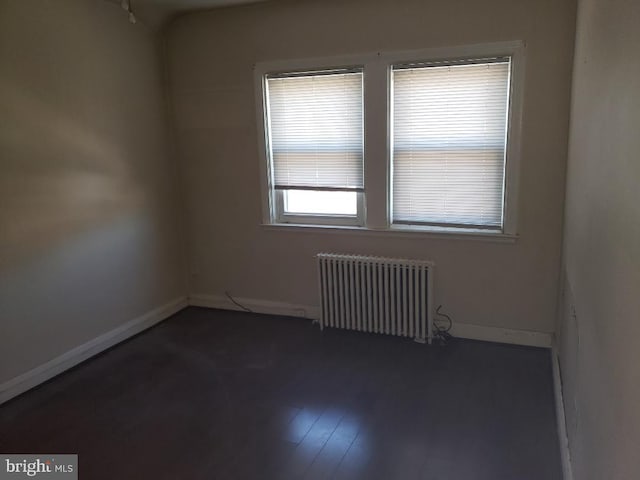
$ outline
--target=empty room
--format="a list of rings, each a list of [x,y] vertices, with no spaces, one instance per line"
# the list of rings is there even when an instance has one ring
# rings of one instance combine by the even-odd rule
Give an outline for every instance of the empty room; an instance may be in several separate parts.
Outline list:
[[[134,479],[419,480],[638,480],[640,470],[640,1],[625,0],[0,0],[0,478]]]

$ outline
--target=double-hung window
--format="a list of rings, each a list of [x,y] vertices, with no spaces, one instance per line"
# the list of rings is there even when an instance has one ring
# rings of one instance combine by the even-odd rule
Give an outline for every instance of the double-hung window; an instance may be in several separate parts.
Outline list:
[[[518,41],[501,44],[319,60],[306,60],[287,69],[287,62],[259,65],[257,71],[260,122],[264,127],[262,144],[265,223],[282,224],[351,226],[386,231],[407,231],[512,236],[516,233],[516,202],[522,71],[522,46]],[[359,65],[338,68],[334,65]]]
[[[509,57],[489,59],[445,62],[417,65],[396,65],[392,67],[393,135],[392,165],[393,169],[393,224],[423,225],[501,230],[503,223],[505,156],[506,148],[510,61]]]
[[[267,75],[265,79],[268,132],[268,144],[271,174],[271,196],[274,220],[283,223],[333,224],[340,225],[362,225],[363,215],[362,193],[364,189],[363,158],[363,68],[342,69]]]

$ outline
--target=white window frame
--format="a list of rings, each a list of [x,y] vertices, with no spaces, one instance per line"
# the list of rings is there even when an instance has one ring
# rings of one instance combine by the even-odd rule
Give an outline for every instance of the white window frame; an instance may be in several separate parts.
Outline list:
[[[262,193],[262,224],[268,226],[294,228],[318,227],[352,228],[378,234],[423,234],[427,236],[445,235],[450,237],[510,240],[517,239],[518,213],[518,201],[525,58],[525,44],[519,41],[493,43],[392,52],[377,52],[368,54],[262,62],[255,65],[254,71],[261,187]],[[391,69],[392,65],[507,56],[511,58],[510,94],[508,114],[503,206],[503,224],[500,232],[472,228],[420,225],[392,224],[391,214],[392,196],[392,168]],[[364,149],[364,193],[358,193],[358,215],[356,219],[350,216],[302,215],[282,215],[282,194],[273,188],[268,140],[266,92],[266,76],[273,73],[350,68],[363,67]]]
[[[286,213],[284,206],[284,190],[273,188],[273,171],[269,133],[269,110],[267,94],[267,76],[275,74],[283,74],[309,71],[310,72],[362,70],[362,74],[364,79],[364,69],[363,64],[351,63],[352,57],[333,58],[310,60],[262,63],[256,66],[256,92],[258,108],[258,129],[262,128],[260,151],[261,155],[262,188],[263,204],[263,222],[273,224],[318,225],[327,226],[341,226],[364,227],[366,222],[364,193],[360,191],[354,191],[357,196],[357,215],[321,214],[302,214]],[[363,124],[363,143],[366,128]],[[364,86],[362,101],[364,110]],[[342,191],[338,187],[335,191]],[[266,195],[267,202],[263,201]],[[269,211],[264,211],[267,206]]]

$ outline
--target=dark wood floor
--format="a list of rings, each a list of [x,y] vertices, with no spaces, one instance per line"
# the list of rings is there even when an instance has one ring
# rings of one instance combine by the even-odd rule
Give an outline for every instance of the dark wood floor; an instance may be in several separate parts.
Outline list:
[[[561,473],[554,412],[550,356],[547,350],[459,340],[444,347],[420,345],[406,339],[334,330],[321,331],[307,321],[245,313],[189,308],[150,330],[30,392],[0,407],[0,453],[79,453],[80,479],[316,479],[561,480]]]

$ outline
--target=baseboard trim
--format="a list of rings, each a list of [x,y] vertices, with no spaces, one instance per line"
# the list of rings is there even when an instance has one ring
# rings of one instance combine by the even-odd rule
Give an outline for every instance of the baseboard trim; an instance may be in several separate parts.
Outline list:
[[[572,468],[567,428],[563,395],[562,384],[558,351],[555,345],[551,349],[554,391],[557,425],[558,435],[563,475],[563,480],[573,480]]]
[[[458,323],[454,322],[450,333],[455,337],[469,339],[501,343],[535,347],[550,348],[552,344],[552,335],[548,333],[497,327],[484,326],[473,324]]]
[[[241,305],[256,313],[264,314],[288,316],[318,320],[320,316],[320,307],[282,302],[255,299],[240,297],[234,297],[234,300]],[[193,294],[188,297],[189,305],[194,306],[226,310],[243,311],[244,309],[232,302],[227,296],[218,294]]]
[[[160,307],[146,313],[69,351],[0,385],[0,404],[1,404],[71,368],[105,350],[145,330],[167,318],[189,305],[186,297],[180,297]]]
[[[552,335],[547,333],[491,327],[469,324],[454,323],[452,331],[453,336],[461,338],[527,346],[551,348]],[[233,297],[236,302],[256,313],[299,317],[317,320],[320,315],[320,307],[283,302],[262,300],[239,297]],[[241,311],[244,310],[224,295],[216,294],[190,294],[189,299],[189,304],[194,306],[227,310]]]

